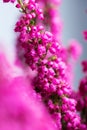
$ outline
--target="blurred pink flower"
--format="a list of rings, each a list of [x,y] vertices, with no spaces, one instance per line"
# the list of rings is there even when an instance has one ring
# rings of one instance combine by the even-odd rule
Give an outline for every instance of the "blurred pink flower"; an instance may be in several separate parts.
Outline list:
[[[11,66],[4,55],[5,54],[0,54],[0,130],[56,130],[56,127],[53,121],[50,116],[45,109],[45,108],[31,87],[25,76],[22,75],[17,67],[15,66]]]
[[[69,43],[69,45],[68,50],[74,60],[77,60],[80,56],[82,53],[82,47],[80,43],[76,40],[71,40]]]

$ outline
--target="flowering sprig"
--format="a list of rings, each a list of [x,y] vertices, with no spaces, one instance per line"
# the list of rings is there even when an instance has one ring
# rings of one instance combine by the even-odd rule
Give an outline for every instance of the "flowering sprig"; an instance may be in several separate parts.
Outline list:
[[[65,64],[59,56],[60,46],[61,48],[60,44],[58,44],[52,34],[48,32],[45,32],[45,31],[41,25],[37,24],[36,18],[40,18],[41,19],[39,11],[36,11],[40,8],[37,8],[35,1],[29,1],[26,6],[27,12],[21,16],[20,21],[17,22],[15,30],[16,31],[20,32],[19,38],[18,41],[18,46],[23,50],[22,52],[24,59],[24,60],[32,69],[36,69],[37,71],[37,75],[34,80],[34,88],[38,94],[39,93],[41,96],[43,101],[44,101],[50,112],[56,121],[56,123],[58,127],[60,130],[63,129],[76,129],[78,128],[80,124],[80,120],[76,113],[75,107],[76,103],[74,100],[69,98],[69,96],[71,93],[71,89],[65,79],[65,70],[66,66]],[[72,124],[73,121],[73,126]]]
[[[19,32],[18,40],[17,43],[18,51],[22,60],[26,64],[33,70],[37,70],[37,74],[33,81],[34,89],[41,97],[41,98],[47,107],[52,116],[56,123],[58,130],[80,130],[81,127],[80,122],[80,118],[76,113],[76,108],[75,110],[76,102],[74,99],[70,98],[71,92],[71,88],[67,82],[66,79],[66,64],[64,63],[62,58],[60,54],[61,49],[61,45],[57,42],[55,38],[50,32],[46,31],[39,21],[44,19],[42,11],[39,7],[39,6],[35,1],[35,0],[24,1],[18,0],[16,7],[21,9],[22,14],[18,22],[16,23],[15,32]]]

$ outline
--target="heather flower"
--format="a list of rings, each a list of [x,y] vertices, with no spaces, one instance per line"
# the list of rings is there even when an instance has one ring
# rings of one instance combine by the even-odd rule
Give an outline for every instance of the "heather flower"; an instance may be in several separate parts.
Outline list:
[[[72,90],[71,92],[71,87],[68,83],[66,79],[66,64],[63,60],[60,54],[61,52],[61,46],[56,40],[55,36],[53,36],[50,32],[46,31],[45,30],[43,26],[42,26],[40,21],[44,19],[42,10],[40,9],[38,4],[33,0],[25,1],[23,1],[23,2],[19,0],[18,2],[19,6],[23,13],[17,23],[16,22],[15,32],[19,32],[19,34],[17,44],[20,59],[33,70],[35,70],[38,72],[32,81],[33,88],[40,97],[43,102],[47,108],[51,116],[55,118],[52,119],[56,122],[57,129],[62,130],[66,130],[64,129],[71,130],[75,130],[80,129],[80,118],[76,113],[76,108],[75,110],[76,101],[71,98],[70,97]],[[37,126],[39,127],[38,130],[41,126]]]
[[[41,95],[41,98],[47,107],[50,113],[53,117],[55,116],[54,120],[59,129],[59,130],[64,129],[77,129],[80,125],[80,118],[76,114],[75,105],[77,104],[71,99],[69,97],[71,93],[71,89],[69,85],[66,81],[66,74],[65,76],[66,70],[66,65],[63,61],[61,57],[59,56],[61,49],[61,45],[56,41],[54,36],[49,32],[45,31],[43,27],[36,22],[36,18],[39,19],[39,13],[37,13],[37,4],[34,2],[29,1],[29,3],[27,3],[26,8],[22,10],[26,13],[22,15],[16,25],[15,31],[20,32],[17,45],[20,49],[19,52],[23,58],[22,60],[33,70],[37,70],[37,74],[33,80],[33,85],[36,92]],[[29,4],[32,5],[34,14],[33,16],[32,14],[31,8],[27,8]],[[68,117],[70,117],[70,120],[64,120]],[[22,6],[26,5],[23,3],[24,5]],[[20,51],[21,49],[22,51],[22,52]],[[72,125],[73,123],[73,127]]]
[[[75,40],[71,40],[69,44],[70,44],[68,48],[68,50],[71,56],[74,60],[77,60],[82,53],[82,48],[79,42]]]

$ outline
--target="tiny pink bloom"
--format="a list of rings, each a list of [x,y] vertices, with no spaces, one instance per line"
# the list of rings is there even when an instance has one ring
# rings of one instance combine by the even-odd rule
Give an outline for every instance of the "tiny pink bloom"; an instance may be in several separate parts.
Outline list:
[[[68,49],[71,54],[72,58],[75,60],[77,60],[80,56],[82,53],[82,47],[80,43],[76,40],[72,40],[71,39],[70,44]]]

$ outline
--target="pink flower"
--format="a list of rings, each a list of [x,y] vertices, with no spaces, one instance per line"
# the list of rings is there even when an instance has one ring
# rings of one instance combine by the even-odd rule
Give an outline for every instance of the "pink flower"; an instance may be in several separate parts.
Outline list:
[[[80,56],[82,52],[82,48],[80,43],[76,40],[72,40],[70,41],[70,45],[68,49],[68,50],[74,60],[77,60]]]

